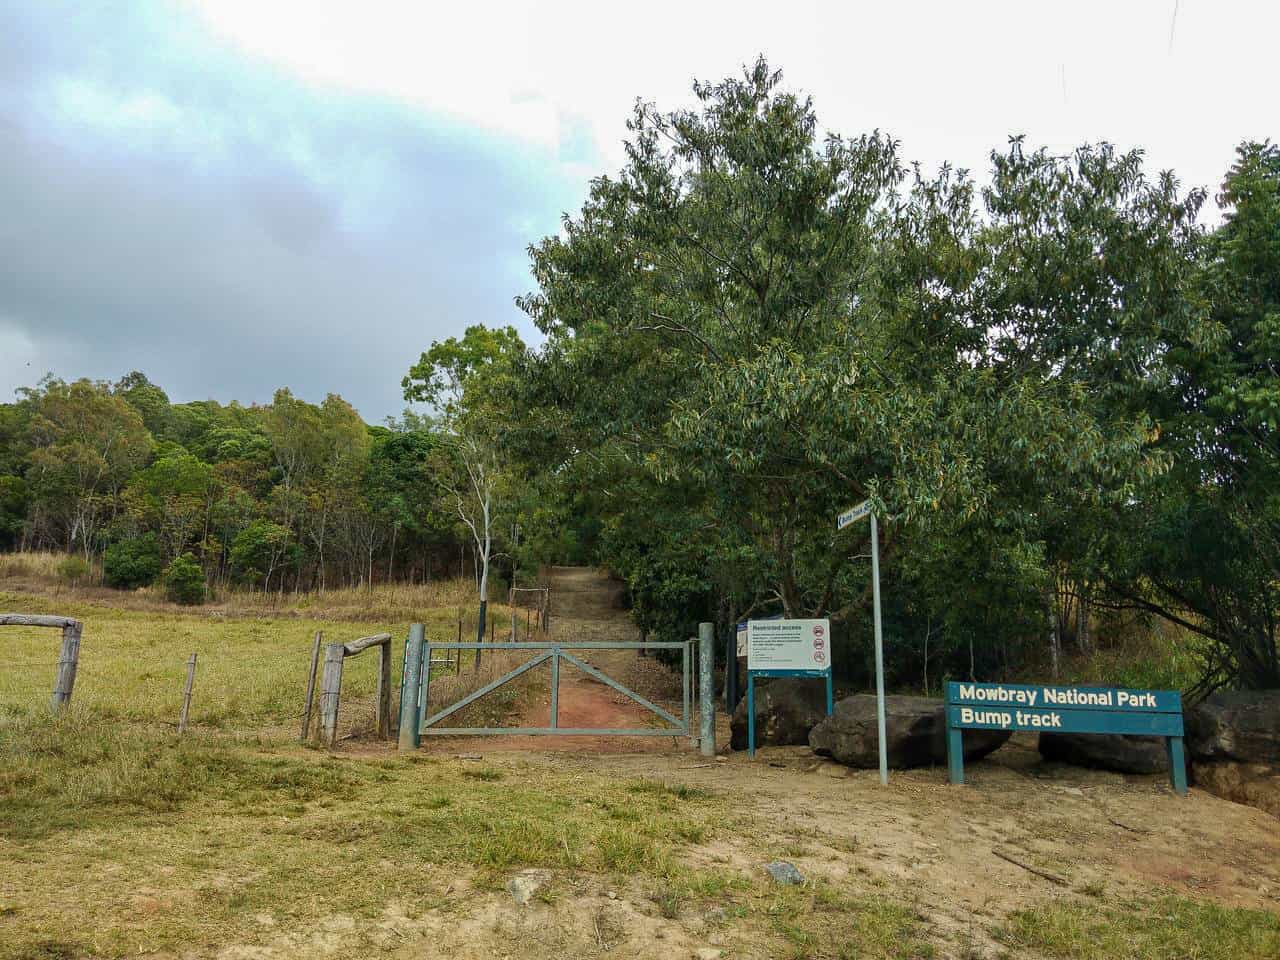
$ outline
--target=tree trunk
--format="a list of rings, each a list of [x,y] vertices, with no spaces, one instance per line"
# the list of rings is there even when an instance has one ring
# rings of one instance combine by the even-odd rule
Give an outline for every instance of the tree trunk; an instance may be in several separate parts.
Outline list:
[[[1085,593],[1082,588],[1078,601],[1077,610],[1078,623],[1077,628],[1077,636],[1079,648],[1082,654],[1087,654],[1091,652],[1091,641],[1089,619],[1089,608]]]
[[[1055,681],[1059,678],[1060,668],[1061,641],[1055,599],[1051,590],[1047,595],[1046,602],[1048,617],[1049,634],[1048,638],[1052,676]]]

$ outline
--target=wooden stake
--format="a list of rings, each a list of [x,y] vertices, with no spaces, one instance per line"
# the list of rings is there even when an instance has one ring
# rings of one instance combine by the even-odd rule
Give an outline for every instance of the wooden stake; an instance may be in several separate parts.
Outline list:
[[[197,664],[197,652],[192,652],[187,664],[187,673],[183,696],[183,700],[178,727],[179,735],[185,733],[188,723],[189,712]]]
[[[300,742],[305,742],[309,736],[311,722],[317,670],[323,633],[319,630],[315,634],[307,682]]]
[[[387,641],[381,644],[379,650],[379,657],[377,735],[382,739],[390,738],[391,724],[391,646],[389,636]]]
[[[321,743],[332,748],[336,741],[341,684],[345,651],[343,644],[327,644],[325,648],[324,666],[322,676],[320,701],[321,721]]]
[[[72,696],[78,664],[78,656],[82,632],[82,624],[78,621],[69,621],[62,628],[62,641],[55,682],[51,700],[51,709],[56,711],[69,704]]]

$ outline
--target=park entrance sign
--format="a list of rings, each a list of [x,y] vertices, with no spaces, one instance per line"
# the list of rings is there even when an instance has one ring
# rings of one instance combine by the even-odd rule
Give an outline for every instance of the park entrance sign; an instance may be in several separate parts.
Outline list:
[[[947,684],[947,749],[951,783],[963,783],[963,730],[970,729],[1161,736],[1165,738],[1170,765],[1171,783],[1180,795],[1187,792],[1183,739],[1182,697],[1177,691],[1036,685],[951,682]]]

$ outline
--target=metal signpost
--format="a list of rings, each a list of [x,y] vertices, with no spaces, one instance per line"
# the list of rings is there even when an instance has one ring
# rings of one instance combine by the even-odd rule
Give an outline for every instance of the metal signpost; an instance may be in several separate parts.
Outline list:
[[[963,729],[980,729],[1161,736],[1165,738],[1172,786],[1177,793],[1186,795],[1187,786],[1183,740],[1184,734],[1181,695],[1177,691],[954,682],[947,684],[947,747],[950,781],[956,784],[964,783]]]
[[[877,719],[879,751],[880,780],[883,786],[888,784],[883,649],[881,615],[877,517],[872,509],[871,503],[868,499],[837,516],[837,531],[841,530],[865,516],[870,516],[874,631],[877,699]]]
[[[754,701],[755,681],[756,677],[809,677],[826,680],[826,712],[829,717],[833,710],[833,686],[831,666],[831,640],[829,620],[768,619],[748,621],[743,636],[746,644],[747,678],[748,754],[755,757],[755,718]]]

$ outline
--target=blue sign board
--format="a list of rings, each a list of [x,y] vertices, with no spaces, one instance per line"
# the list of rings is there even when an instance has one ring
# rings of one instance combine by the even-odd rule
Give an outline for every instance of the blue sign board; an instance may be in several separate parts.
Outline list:
[[[948,760],[951,783],[963,783],[963,729],[975,729],[1100,734],[1165,736],[1172,784],[1179,794],[1187,793],[1183,740],[1182,696],[1176,691],[1043,685],[948,682],[946,711]]]

